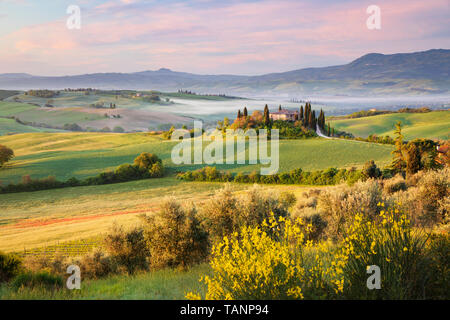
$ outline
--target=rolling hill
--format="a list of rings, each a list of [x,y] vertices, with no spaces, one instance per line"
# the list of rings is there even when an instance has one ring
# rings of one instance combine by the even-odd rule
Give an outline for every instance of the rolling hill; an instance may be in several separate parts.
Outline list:
[[[209,93],[222,93],[238,95],[243,93],[254,94],[260,93],[269,94],[301,94],[354,95],[377,94],[381,95],[394,94],[448,94],[450,90],[450,50],[442,49],[434,49],[422,52],[394,54],[387,55],[376,53],[367,54],[345,65],[316,68],[309,68],[280,73],[275,73],[257,76],[217,75],[200,75],[189,73],[172,71],[164,68],[154,71],[147,71],[132,73],[101,73],[70,76],[47,77],[24,74],[6,74],[0,75],[0,88],[7,89],[51,88],[56,89],[83,87],[91,87],[107,89],[147,89],[175,91],[182,88]]]
[[[401,121],[403,126],[402,132],[407,140],[418,138],[443,139],[450,139],[450,110],[446,111],[437,111],[426,113],[399,113],[387,114],[351,119],[344,119],[331,121],[332,126],[339,130],[351,133],[356,136],[365,138],[371,134],[375,134],[381,136],[389,135],[394,138],[394,125],[397,121]]]

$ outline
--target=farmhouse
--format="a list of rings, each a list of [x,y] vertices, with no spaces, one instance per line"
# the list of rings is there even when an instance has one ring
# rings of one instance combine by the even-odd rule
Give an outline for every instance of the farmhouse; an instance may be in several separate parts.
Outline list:
[[[280,111],[270,113],[270,118],[273,120],[296,121],[298,119],[298,115],[299,115],[298,111],[284,110],[278,110]]]

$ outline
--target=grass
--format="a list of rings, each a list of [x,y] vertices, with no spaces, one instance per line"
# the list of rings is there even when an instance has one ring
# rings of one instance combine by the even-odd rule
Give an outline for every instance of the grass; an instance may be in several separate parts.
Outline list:
[[[371,134],[384,135],[389,135],[394,138],[394,125],[397,121],[401,121],[403,125],[403,133],[406,139],[410,140],[417,138],[444,139],[450,139],[450,133],[449,129],[450,125],[450,111],[438,111],[426,113],[399,113],[374,116],[352,119],[335,120],[331,121],[331,125],[337,129],[348,132],[360,137],[366,137]]]
[[[4,183],[17,183],[25,175],[29,175],[33,178],[41,178],[51,175],[60,180],[66,180],[74,176],[78,178],[84,178],[95,175],[106,170],[111,170],[124,163],[131,163],[136,156],[143,152],[149,152],[157,154],[171,171],[178,170],[182,171],[196,169],[204,165],[174,165],[171,160],[171,150],[176,143],[143,133],[127,134],[93,133],[35,133],[0,137],[0,143],[13,149],[16,156],[6,167],[0,171],[0,180]],[[360,167],[368,160],[375,160],[378,165],[382,166],[390,162],[392,146],[341,140],[327,140],[318,138],[303,140],[280,140],[280,172],[288,171],[297,168],[305,170],[312,170],[325,169],[331,167],[347,168],[352,166]],[[249,173],[254,170],[259,170],[260,164],[254,165],[246,164],[242,165],[235,164],[231,165],[217,165],[218,169],[234,172],[244,172]]]
[[[172,177],[159,179],[151,179],[111,185],[69,188],[26,193],[8,194],[0,195],[0,251],[14,251],[18,252],[28,249],[56,244],[57,242],[91,238],[108,231],[114,222],[127,226],[135,225],[139,223],[138,215],[148,214],[158,209],[159,204],[165,196],[176,194],[177,199],[198,202],[206,199],[213,194],[216,189],[221,188],[224,184],[216,183],[192,183],[182,182]]]
[[[25,193],[5,194],[0,194],[0,251],[22,253],[24,249],[28,250],[45,246],[53,246],[59,243],[83,239],[92,239],[108,231],[115,222],[125,226],[133,226],[140,222],[138,218],[140,214],[150,214],[158,210],[160,202],[167,196],[175,195],[179,201],[186,202],[200,203],[214,195],[215,191],[223,187],[224,183],[190,182],[180,181],[173,177],[160,178],[108,185],[68,188]],[[275,191],[290,191],[298,196],[312,187],[292,186],[264,186]],[[250,185],[240,184],[235,184],[236,190],[246,189]]]
[[[0,136],[3,135],[14,133],[22,133],[43,132],[57,132],[58,130],[43,128],[29,126],[18,123],[13,119],[0,118]]]
[[[0,285],[0,300],[14,299],[18,300],[39,299],[49,300],[54,299],[64,300],[69,299],[82,299],[114,300],[120,299],[127,300],[180,300],[185,299],[185,294],[192,290],[204,294],[206,290],[205,286],[199,282],[200,277],[211,272],[209,265],[205,264],[190,268],[188,271],[182,271],[170,269],[166,269],[139,274],[131,277],[126,275],[118,275],[99,280],[86,280],[81,282],[81,290],[72,290],[64,289],[49,291],[51,290],[23,288],[16,290],[5,285]]]
[[[33,178],[41,178],[51,175],[60,180],[65,180],[73,176],[84,178],[115,167],[124,163],[132,163],[134,158],[142,152],[152,152],[161,157],[169,172],[167,177],[159,179],[150,179],[110,185],[80,187],[11,194],[0,194],[0,250],[9,252],[54,245],[60,242],[91,238],[107,231],[114,222],[127,226],[131,226],[139,223],[138,215],[155,212],[164,197],[173,194],[183,201],[201,202],[213,195],[215,190],[222,187],[223,183],[186,182],[177,180],[172,173],[176,170],[193,170],[202,165],[183,165],[175,166],[171,161],[171,151],[174,143],[145,133],[125,134],[91,133],[29,133],[0,137],[0,144],[6,145],[14,150],[16,157],[4,168],[0,169],[0,180],[3,184],[19,182],[24,175],[29,175]],[[381,166],[390,160],[391,146],[341,140],[310,139],[306,140],[280,140],[280,173],[299,167],[308,170],[324,169],[333,166],[341,168],[355,166],[360,167],[368,160],[373,159]],[[259,168],[260,165],[236,165],[218,165],[219,169],[234,172],[242,171],[248,173]],[[293,191],[300,194],[306,187],[296,186],[270,186],[270,188]],[[249,187],[240,183],[236,188],[241,189]]]

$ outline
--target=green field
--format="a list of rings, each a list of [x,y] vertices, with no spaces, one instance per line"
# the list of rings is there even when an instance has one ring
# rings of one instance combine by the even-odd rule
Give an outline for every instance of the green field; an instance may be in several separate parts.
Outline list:
[[[394,126],[397,121],[401,121],[403,126],[403,134],[407,140],[418,138],[443,139],[450,139],[450,111],[438,111],[426,113],[398,113],[381,115],[359,118],[351,119],[335,120],[331,121],[331,126],[339,130],[347,132],[359,137],[367,137],[371,134],[376,134],[380,136],[387,135],[394,137]]]
[[[192,291],[204,294],[206,290],[205,286],[199,282],[200,277],[211,273],[210,265],[202,264],[204,265],[195,266],[186,271],[166,269],[139,274],[132,277],[125,275],[112,276],[105,279],[97,280],[87,280],[83,281],[81,290],[71,290],[63,289],[55,291],[23,288],[17,291],[4,285],[0,285],[0,300],[15,299],[42,299],[49,300],[56,299],[60,300],[71,299],[75,299],[82,300],[86,299],[115,300],[119,299],[128,300],[184,300],[186,293]]]
[[[72,177],[83,178],[95,175],[106,170],[111,170],[123,163],[131,163],[136,156],[143,152],[149,152],[157,154],[163,161],[165,166],[171,171],[184,171],[198,168],[204,165],[174,165],[171,160],[171,150],[176,143],[143,133],[128,134],[88,133],[35,133],[0,137],[0,144],[6,145],[14,150],[16,157],[5,168],[0,171],[0,181],[7,183],[20,181],[22,176],[29,175],[33,178],[41,178],[51,175],[60,180],[66,180]],[[280,140],[279,156],[280,160],[280,173],[297,168],[308,170],[326,169],[330,167],[347,168],[354,166],[361,167],[366,161],[374,159],[380,166],[386,165],[391,159],[392,146],[341,140],[327,140],[318,138],[303,140]],[[234,172],[244,172],[249,173],[260,168],[261,164],[251,165],[247,164],[241,165],[216,165],[219,169]]]
[[[59,130],[45,128],[35,127],[24,125],[18,123],[13,119],[0,118],[0,136],[13,133],[23,133],[44,132],[56,132]]]
[[[161,157],[168,170],[168,176],[161,179],[151,179],[108,185],[80,187],[0,195],[0,250],[9,251],[17,251],[54,244],[58,241],[65,241],[90,238],[108,230],[114,221],[124,225],[132,225],[138,223],[137,215],[153,212],[165,196],[176,194],[178,200],[200,202],[213,195],[215,190],[222,187],[223,183],[187,182],[177,180],[173,175],[175,171],[191,170],[203,165],[174,165],[171,160],[171,152],[175,142],[165,140],[160,137],[144,133],[124,134],[92,133],[26,133],[0,137],[0,144],[6,145],[14,150],[16,157],[4,168],[0,169],[0,180],[3,184],[20,182],[23,175],[29,175],[33,178],[54,176],[59,180],[65,180],[73,176],[80,178],[90,177],[106,170],[112,170],[122,163],[132,163],[134,158],[142,152],[151,152]],[[324,169],[331,167],[360,167],[368,160],[374,159],[380,167],[390,162],[392,146],[344,140],[327,140],[318,138],[303,140],[280,140],[280,173],[299,167],[308,170]],[[249,173],[261,165],[234,165],[218,165],[221,170]],[[276,189],[292,189],[293,193],[302,192],[306,187],[296,186],[269,186]],[[247,188],[247,185],[236,185],[238,189]]]

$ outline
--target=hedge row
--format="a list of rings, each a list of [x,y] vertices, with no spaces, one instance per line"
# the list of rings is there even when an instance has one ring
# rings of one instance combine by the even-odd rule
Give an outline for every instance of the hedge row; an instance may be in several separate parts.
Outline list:
[[[81,186],[100,185],[117,183],[150,178],[155,178],[163,176],[164,172],[164,168],[160,159],[155,155],[147,153],[143,153],[135,159],[133,165],[127,164],[120,165],[115,171],[102,172],[96,176],[81,180],[73,177],[66,181],[59,181],[52,177],[40,179],[32,179],[28,176],[24,176],[21,183],[8,185],[0,188],[0,193],[5,193],[28,192],[61,188]]]
[[[361,171],[354,169],[340,169],[332,168],[310,172],[302,171],[302,169],[295,169],[289,172],[270,175],[261,175],[257,172],[255,172],[248,174],[239,173],[235,175],[231,173],[219,171],[216,167],[205,167],[194,171],[189,171],[177,174],[177,178],[181,180],[190,181],[228,182],[245,183],[276,184],[289,184],[312,185],[334,185],[343,181],[345,181],[352,184],[362,178]]]

